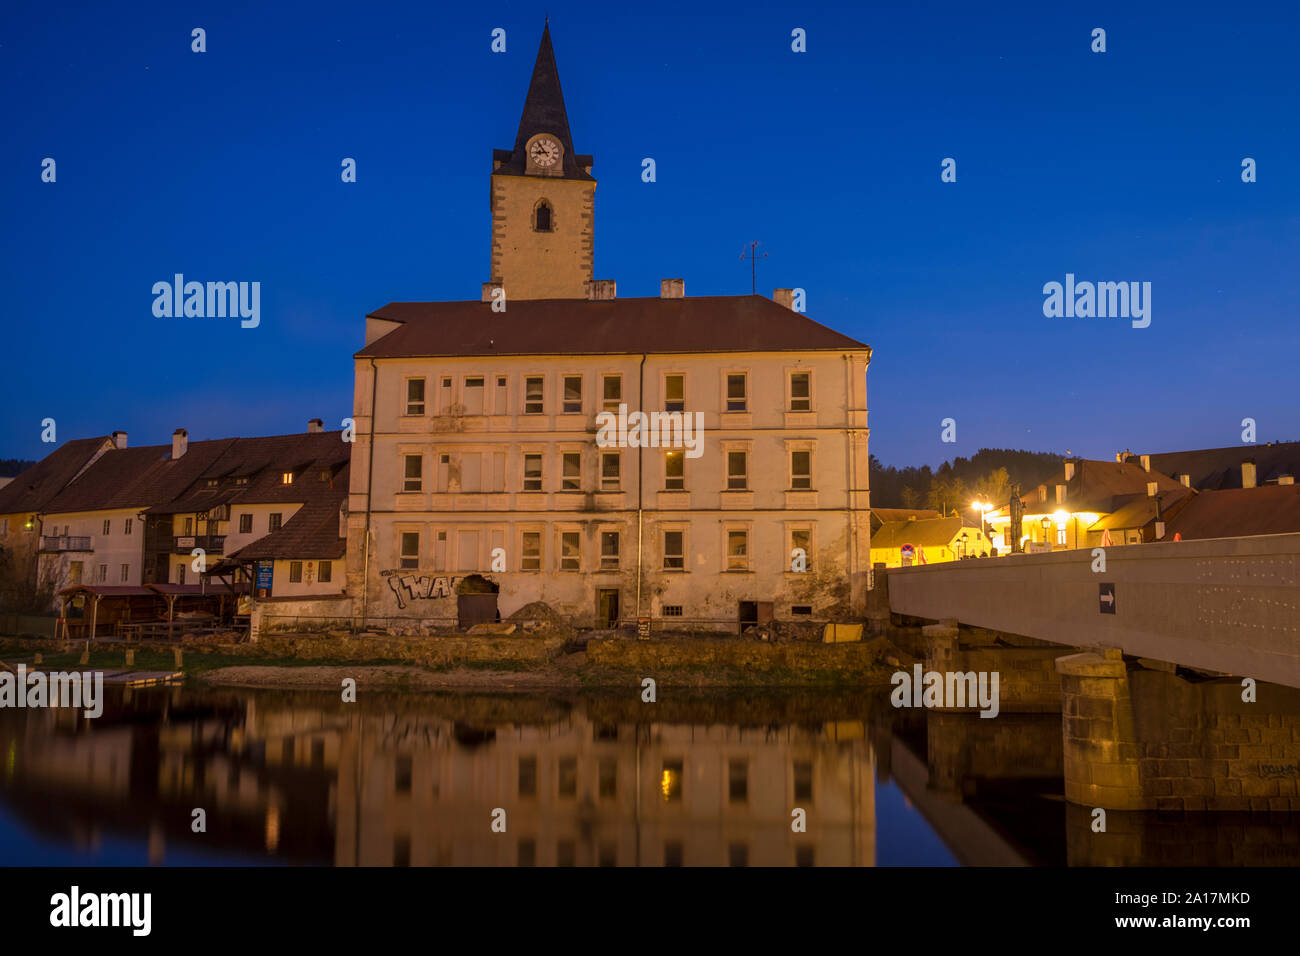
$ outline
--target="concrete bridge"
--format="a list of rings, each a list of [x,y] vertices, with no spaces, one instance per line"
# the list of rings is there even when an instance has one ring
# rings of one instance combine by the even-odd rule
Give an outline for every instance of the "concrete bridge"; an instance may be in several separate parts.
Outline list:
[[[1300,688],[1300,533],[1135,545],[963,561],[889,570],[887,577],[889,607],[892,613],[1001,631],[1075,648],[1112,648],[1131,656]]]

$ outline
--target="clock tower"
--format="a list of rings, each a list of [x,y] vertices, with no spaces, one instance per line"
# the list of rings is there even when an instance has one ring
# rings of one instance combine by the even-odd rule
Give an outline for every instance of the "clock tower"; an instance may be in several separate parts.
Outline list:
[[[491,258],[491,284],[504,286],[507,302],[511,299],[586,298],[587,284],[593,276],[595,179],[591,176],[592,156],[575,155],[548,26],[544,28],[513,150],[494,150],[491,180],[492,239]]]

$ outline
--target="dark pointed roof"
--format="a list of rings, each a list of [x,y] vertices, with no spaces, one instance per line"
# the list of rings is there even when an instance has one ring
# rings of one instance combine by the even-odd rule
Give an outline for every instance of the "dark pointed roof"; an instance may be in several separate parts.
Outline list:
[[[563,178],[592,179],[584,168],[591,165],[591,156],[575,156],[569,124],[548,25],[544,29],[517,133],[513,151],[494,150],[494,159],[500,162],[493,171],[521,175],[526,168],[525,150],[528,139],[539,133],[548,133],[555,136],[562,145],[564,153]]]

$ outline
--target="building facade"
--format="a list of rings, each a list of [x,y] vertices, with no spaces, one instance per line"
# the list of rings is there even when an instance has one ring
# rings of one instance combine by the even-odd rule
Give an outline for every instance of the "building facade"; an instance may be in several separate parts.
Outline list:
[[[614,281],[592,279],[595,180],[591,156],[575,156],[548,32],[544,34],[513,150],[493,153],[491,275],[478,301],[392,303],[368,315],[365,345],[355,356],[354,446],[349,507],[348,579],[357,618],[456,622],[466,590],[497,594],[496,612],[504,617],[540,601],[585,627],[652,618],[731,628],[760,620],[845,617],[863,614],[870,577],[866,373],[871,348],[794,312],[790,289],[773,296],[686,297],[683,279],[663,279],[659,298],[619,299]]]

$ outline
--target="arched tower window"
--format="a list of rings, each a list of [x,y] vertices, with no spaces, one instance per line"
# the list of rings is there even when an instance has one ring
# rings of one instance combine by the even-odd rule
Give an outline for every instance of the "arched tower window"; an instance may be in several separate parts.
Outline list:
[[[535,215],[534,230],[540,232],[548,232],[553,231],[552,218],[552,209],[550,205],[547,201],[543,200],[537,206],[535,210]]]

